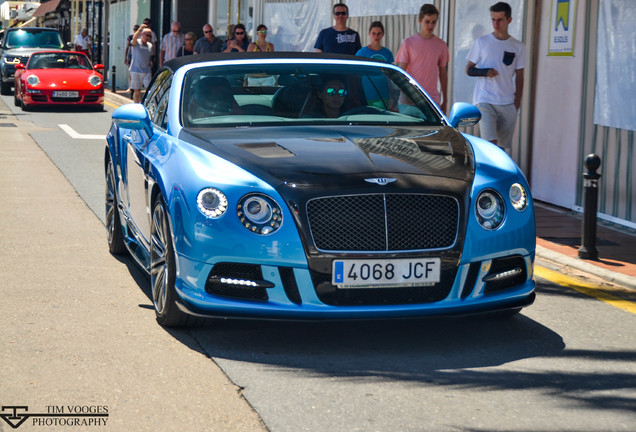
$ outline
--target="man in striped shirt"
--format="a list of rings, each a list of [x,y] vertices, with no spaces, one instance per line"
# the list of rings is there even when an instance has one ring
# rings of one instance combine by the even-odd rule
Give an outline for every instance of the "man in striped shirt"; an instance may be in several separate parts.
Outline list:
[[[161,45],[160,58],[159,66],[161,66],[166,62],[176,57],[178,51],[184,44],[185,39],[184,35],[180,32],[181,27],[180,23],[175,21],[171,26],[171,32],[164,35]]]

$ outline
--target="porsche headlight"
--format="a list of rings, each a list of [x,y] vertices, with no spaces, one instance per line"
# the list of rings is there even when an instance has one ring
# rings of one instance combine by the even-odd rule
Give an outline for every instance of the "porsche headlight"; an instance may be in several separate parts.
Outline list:
[[[36,75],[32,75],[29,75],[26,80],[27,82],[30,86],[34,86],[40,83],[39,77]]]
[[[91,85],[96,87],[102,84],[102,79],[97,75],[91,75],[88,80]]]
[[[257,194],[248,194],[240,199],[237,209],[237,214],[242,224],[249,230],[255,233],[263,235],[267,235],[272,233],[279,229],[282,223],[282,212],[280,206],[271,198],[265,195]]]
[[[520,212],[524,211],[527,207],[528,203],[528,198],[527,193],[524,187],[520,183],[516,183],[511,186],[509,193],[510,200],[512,205],[514,209]]]
[[[478,196],[476,202],[476,209],[475,209],[477,220],[484,229],[491,230],[497,229],[502,223],[504,219],[504,202],[501,196],[496,191],[488,189],[481,192]]]
[[[197,199],[197,204],[200,211],[206,216],[210,218],[217,218],[223,215],[227,209],[228,203],[226,196],[219,190],[214,188],[206,188],[199,192]]]

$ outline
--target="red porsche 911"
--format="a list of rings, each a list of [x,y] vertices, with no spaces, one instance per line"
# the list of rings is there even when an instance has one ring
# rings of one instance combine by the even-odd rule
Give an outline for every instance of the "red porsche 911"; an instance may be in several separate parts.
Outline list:
[[[14,103],[25,111],[37,106],[50,106],[55,105],[88,106],[98,110],[103,110],[104,98],[103,77],[97,70],[103,69],[103,65],[99,64],[93,66],[87,56],[83,53],[70,51],[40,51],[32,54],[26,66],[22,64],[16,65]]]

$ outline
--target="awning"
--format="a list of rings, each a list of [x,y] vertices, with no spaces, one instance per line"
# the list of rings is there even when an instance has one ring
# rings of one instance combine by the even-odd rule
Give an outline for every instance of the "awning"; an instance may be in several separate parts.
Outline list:
[[[61,0],[50,0],[46,2],[41,4],[33,14],[32,16],[35,17],[40,17],[46,15],[47,13],[55,11]]]

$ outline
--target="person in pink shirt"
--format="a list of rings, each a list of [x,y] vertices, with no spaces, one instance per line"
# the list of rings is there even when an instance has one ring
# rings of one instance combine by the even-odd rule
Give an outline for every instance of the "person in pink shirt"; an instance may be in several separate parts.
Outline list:
[[[403,40],[396,57],[397,65],[408,72],[440,107],[442,111],[446,113],[447,99],[447,85],[448,81],[447,66],[449,59],[448,45],[441,39],[433,34],[439,18],[439,11],[433,4],[423,4],[420,10],[418,18],[421,28],[421,32]]]

